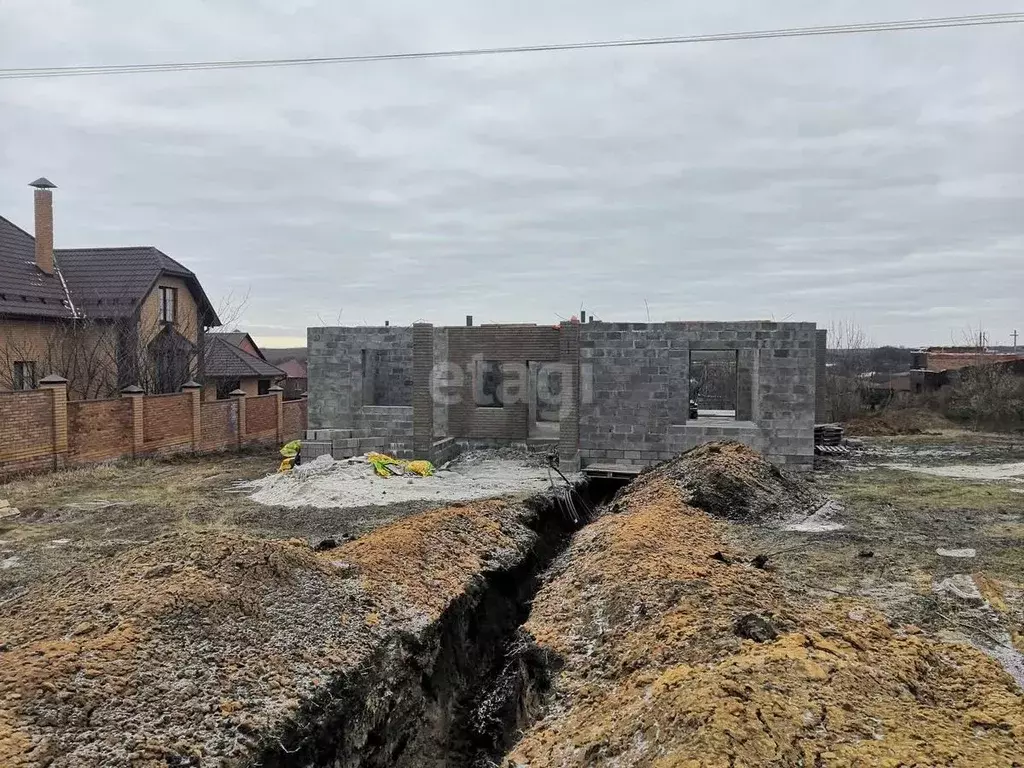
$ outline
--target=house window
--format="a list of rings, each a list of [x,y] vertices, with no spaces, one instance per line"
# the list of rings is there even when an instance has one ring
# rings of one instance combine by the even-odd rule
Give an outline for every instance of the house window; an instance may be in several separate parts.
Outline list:
[[[177,294],[177,289],[172,287],[160,287],[160,322],[172,324],[176,322]]]
[[[258,382],[258,395],[261,396],[269,394],[269,391],[271,383],[269,379],[259,379]]]
[[[477,360],[475,373],[474,388],[475,404],[479,407],[503,407],[502,396],[503,377],[500,362],[483,360]]]
[[[13,367],[13,390],[30,390],[35,388],[37,384],[36,373],[36,365],[34,361],[15,361]]]
[[[738,395],[738,354],[736,350],[694,350],[690,352],[689,367],[689,418],[720,418],[735,419]]]
[[[217,383],[217,399],[226,399],[230,397],[230,393],[240,388],[240,380],[219,380]]]

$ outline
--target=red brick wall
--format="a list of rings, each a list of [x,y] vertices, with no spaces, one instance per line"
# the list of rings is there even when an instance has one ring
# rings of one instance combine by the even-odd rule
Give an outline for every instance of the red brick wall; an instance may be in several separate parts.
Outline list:
[[[192,433],[191,406],[191,395],[185,393],[144,397],[144,440],[142,449],[144,453],[169,453],[184,446],[186,451],[191,448]]]
[[[237,403],[233,400],[204,401],[201,406],[202,436],[200,449],[204,451],[216,451],[237,446],[237,432],[238,422]]]
[[[238,448],[239,403],[236,399],[200,403],[201,436],[197,446],[193,445],[193,396],[189,393],[108,400],[66,402],[61,388],[56,391],[61,398],[55,409],[54,391],[44,389],[27,392],[0,392],[0,478],[19,473],[54,469],[67,463],[78,464],[132,456],[138,428],[141,433],[141,446],[135,446],[140,454],[159,455]],[[277,439],[277,396],[271,395],[246,399],[246,433],[242,444],[273,442]],[[283,403],[282,430],[288,440],[301,437],[306,427],[306,400]],[[133,402],[141,404],[141,408],[133,412]]]
[[[283,437],[286,442],[303,437],[306,429],[307,419],[307,401],[304,399],[300,400],[283,402]]]
[[[29,392],[9,393],[0,393],[0,476],[10,473],[48,469],[54,467],[53,448],[53,397],[51,391],[38,390]]]
[[[507,404],[503,407],[477,407],[475,403],[472,377],[475,375],[473,357],[480,354],[484,360],[502,363],[552,362],[560,360],[560,333],[558,328],[539,326],[495,326],[448,328],[448,360],[466,373],[459,403],[448,406],[448,434],[454,437],[504,439],[524,439],[528,437],[529,406],[525,399],[525,380],[523,402]]]
[[[269,395],[246,398],[246,431],[248,439],[259,439],[264,438],[276,439],[277,421],[277,395]]]
[[[101,461],[120,457],[131,453],[132,427],[131,403],[126,399],[76,401],[68,403],[69,462],[82,463]]]

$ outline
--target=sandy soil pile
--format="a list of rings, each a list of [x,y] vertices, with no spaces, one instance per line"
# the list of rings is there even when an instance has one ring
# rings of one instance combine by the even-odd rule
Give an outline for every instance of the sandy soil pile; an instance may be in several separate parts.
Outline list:
[[[520,506],[492,502],[441,509],[410,517],[355,542],[317,553],[304,541],[267,541],[228,533],[176,534],[121,554],[98,566],[80,567],[0,607],[0,766],[121,766],[216,765],[249,757],[311,698],[317,696],[332,675],[343,674],[364,662],[389,634],[427,625],[479,575],[480,565],[514,557],[534,536],[524,522],[534,513]]]
[[[557,572],[538,595],[527,628],[540,646],[563,660],[546,717],[529,729],[507,759],[506,766],[585,766],[942,765],[1007,766],[1019,763],[1024,735],[1024,696],[996,662],[969,647],[942,644],[924,637],[915,627],[890,627],[879,614],[853,602],[834,602],[809,615],[788,607],[775,576],[746,563],[744,555],[726,546],[726,525],[688,503],[694,495],[692,480],[675,481],[672,465],[644,475],[618,503],[619,513],[605,515],[578,534]],[[743,452],[729,448],[730,462],[744,463]]]
[[[688,503],[718,517],[749,522],[772,518],[790,517],[801,512],[808,512],[824,504],[824,497],[803,479],[784,475],[776,466],[748,447],[734,442],[721,442],[702,445],[674,459],[656,466],[643,475],[647,484],[659,479],[669,480],[681,489]]]

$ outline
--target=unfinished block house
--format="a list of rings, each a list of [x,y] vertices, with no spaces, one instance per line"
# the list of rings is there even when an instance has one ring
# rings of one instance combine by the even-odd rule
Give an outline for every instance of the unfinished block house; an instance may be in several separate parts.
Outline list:
[[[749,445],[779,464],[799,468],[812,467],[814,423],[823,410],[825,334],[812,323],[759,322],[563,323],[557,326],[517,325],[310,328],[308,332],[309,428],[306,456],[330,451],[337,459],[376,450],[443,463],[465,448],[516,444],[558,453],[563,466],[580,467],[591,474],[632,472],[710,440],[731,439]]]

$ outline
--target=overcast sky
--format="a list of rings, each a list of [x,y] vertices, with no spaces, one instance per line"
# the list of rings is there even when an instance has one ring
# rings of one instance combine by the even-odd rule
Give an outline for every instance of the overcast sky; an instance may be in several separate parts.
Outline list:
[[[1007,343],[1013,327],[1024,333],[1024,25],[829,37],[334,66],[0,82],[0,213],[31,230],[31,181],[42,174],[54,181],[57,246],[155,245],[197,272],[211,298],[251,293],[241,324],[265,345],[303,344],[309,325],[432,322],[556,322],[585,308],[603,320],[645,320],[675,320],[781,319],[858,322],[877,343],[949,343],[963,328],[984,325],[991,343]],[[340,55],[691,34],[1018,10],[1020,3],[924,0],[888,2],[774,0],[685,3],[674,0],[434,0],[260,1],[2,0],[0,67],[166,62],[183,60]]]

